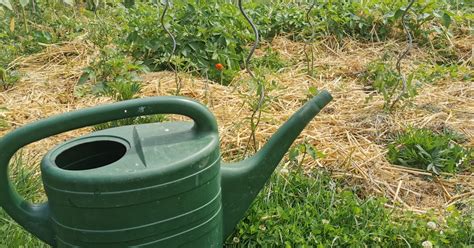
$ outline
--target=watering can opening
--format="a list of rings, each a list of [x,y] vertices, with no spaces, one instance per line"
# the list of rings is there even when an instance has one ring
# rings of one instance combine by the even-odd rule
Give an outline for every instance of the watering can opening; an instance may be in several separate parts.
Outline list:
[[[75,171],[95,169],[110,165],[119,160],[125,155],[129,147],[125,142],[115,138],[105,137],[102,140],[101,137],[89,138],[81,139],[68,145],[68,146],[57,154],[54,159],[54,164],[62,169]]]

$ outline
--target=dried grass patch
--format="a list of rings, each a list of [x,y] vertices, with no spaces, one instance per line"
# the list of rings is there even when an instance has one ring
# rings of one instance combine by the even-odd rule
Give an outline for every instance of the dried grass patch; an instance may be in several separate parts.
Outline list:
[[[303,43],[292,42],[284,38],[277,38],[271,42],[272,48],[280,52],[283,57],[294,62],[292,67],[280,73],[266,75],[267,80],[277,81],[277,87],[268,92],[271,101],[264,110],[256,135],[259,147],[306,101],[309,87],[314,86],[320,89],[328,89],[333,95],[334,99],[307,127],[296,142],[300,142],[304,139],[326,154],[326,158],[314,161],[307,159],[304,163],[307,172],[323,167],[331,171],[334,177],[344,178],[350,185],[359,185],[366,195],[384,196],[391,200],[389,205],[422,212],[431,208],[442,208],[474,196],[474,175],[445,176],[434,179],[425,171],[391,165],[385,158],[387,136],[409,126],[437,128],[447,127],[465,134],[468,139],[466,146],[474,145],[474,82],[446,82],[434,85],[424,85],[411,105],[389,115],[382,111],[383,101],[382,96],[376,96],[369,102],[365,101],[368,95],[356,76],[363,72],[366,64],[388,50],[399,51],[405,44],[395,42],[363,44],[350,40],[338,42],[331,38],[318,42],[315,48],[317,77],[308,77],[305,72]],[[14,128],[44,117],[111,101],[107,98],[88,96],[78,98],[73,95],[74,87],[83,67],[89,64],[96,53],[93,47],[80,40],[58,46],[51,46],[45,52],[15,61],[26,75],[17,86],[8,91],[0,93],[0,104],[8,108],[6,118]],[[243,72],[229,87],[211,83],[202,78],[181,74],[182,84],[181,95],[191,97],[207,105],[217,118],[221,140],[222,154],[226,161],[238,160],[244,151],[251,133],[249,117],[252,111],[245,101],[255,95],[249,88],[247,75]],[[143,75],[144,85],[142,96],[174,95],[175,90],[174,74],[170,72],[157,72]],[[89,131],[82,129],[53,137],[28,147],[32,153],[43,153],[54,144]],[[404,70],[409,70],[417,60],[421,60],[430,55],[416,47],[404,65]],[[9,130],[2,130],[0,134],[4,134]]]

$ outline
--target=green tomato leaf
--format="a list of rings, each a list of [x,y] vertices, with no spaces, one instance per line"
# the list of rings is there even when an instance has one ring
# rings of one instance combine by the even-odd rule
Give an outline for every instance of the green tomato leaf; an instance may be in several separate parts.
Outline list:
[[[313,96],[317,95],[319,92],[317,87],[311,86],[310,86],[308,90],[308,93]]]
[[[6,76],[6,70],[4,68],[0,67],[0,80],[5,80]]]
[[[311,145],[307,145],[306,150],[307,148],[307,153],[313,158],[311,159],[316,159],[317,157],[317,152],[315,148]]]
[[[2,5],[9,9],[9,10],[13,11],[12,5],[11,4],[9,0],[0,0],[0,5]]]
[[[74,0],[63,0],[64,3],[70,6],[74,6]]]
[[[446,27],[446,28],[450,28],[449,27],[452,22],[452,20],[450,16],[450,15],[445,12],[442,16],[441,19],[441,21],[442,25]]]
[[[218,58],[219,57],[217,52],[215,51],[212,56],[212,60],[217,60]]]
[[[292,148],[289,153],[289,160],[291,161],[295,161],[297,157],[299,154],[299,153],[298,149],[294,148]]]
[[[398,9],[394,14],[394,19],[399,19],[402,15],[404,12],[404,10],[400,9]]]
[[[19,0],[20,4],[23,8],[27,6],[29,4],[29,0],[20,0],[20,2]]]
[[[299,144],[298,147],[299,152],[303,154],[304,153],[306,153],[306,148],[305,144]]]
[[[79,79],[78,84],[79,85],[81,85],[85,83],[89,80],[90,76],[90,73],[88,72],[84,72]]]

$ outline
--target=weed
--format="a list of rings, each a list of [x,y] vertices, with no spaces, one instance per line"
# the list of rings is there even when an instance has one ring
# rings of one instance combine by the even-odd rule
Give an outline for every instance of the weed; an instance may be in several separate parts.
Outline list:
[[[135,82],[125,81],[117,80],[119,81],[113,81],[104,85],[101,91],[101,94],[108,96],[112,98],[117,101],[121,101],[128,100],[135,98],[141,90],[141,85],[139,82]]]
[[[3,69],[1,66],[0,68],[0,90],[6,90],[10,88],[19,81],[20,77],[19,72],[15,70]]]
[[[120,79],[109,83],[103,84],[103,87],[99,93],[110,97],[117,101],[129,100],[137,97],[141,90],[141,84],[136,81],[124,81],[121,76]],[[128,125],[134,125],[148,123],[158,122],[162,122],[166,120],[165,115],[153,115],[149,116],[143,116],[124,119],[109,122],[101,124],[94,126],[94,131],[101,130],[116,127]]]
[[[421,64],[416,70],[416,76],[425,82],[430,83],[435,83],[443,81],[448,79],[453,80],[466,81],[470,81],[474,80],[474,74],[473,70],[469,66],[453,64],[449,65],[440,65],[436,64],[432,65],[426,64]]]
[[[140,73],[147,72],[148,68],[139,62],[132,62],[131,59],[118,52],[105,48],[104,48],[99,59],[89,67],[85,68],[83,73],[79,80],[80,85],[89,82],[93,83],[93,91],[97,94],[108,96],[117,101],[129,100],[138,96],[141,90],[141,80],[138,75]],[[154,115],[150,116],[144,116],[112,121],[94,126],[94,130],[100,130],[119,126],[140,124],[144,123],[161,122],[167,119],[164,115]]]
[[[107,48],[105,48],[98,60],[88,67],[84,68],[81,76],[78,82],[79,85],[89,82],[94,83],[94,91],[97,93],[104,93],[112,97],[117,100],[122,100],[131,99],[140,89],[139,84],[141,80],[138,76],[139,73],[143,73],[148,71],[148,68],[139,62],[132,62],[131,59],[120,53]]]
[[[467,247],[472,241],[472,221],[474,221],[473,209],[459,210],[454,207],[448,208],[449,213],[444,221],[440,222],[433,214],[422,215],[408,214],[399,215],[384,208],[385,200],[376,198],[360,199],[352,189],[344,187],[342,183],[334,180],[325,172],[318,172],[310,176],[297,172],[291,172],[273,175],[267,187],[261,192],[244,219],[240,222],[235,231],[226,242],[226,247],[399,247],[420,247],[423,242],[428,240],[435,245],[455,247]],[[433,230],[428,223],[437,221],[437,227]]]
[[[391,163],[415,168],[424,169],[435,174],[441,172],[454,173],[472,169],[472,164],[474,161],[474,150],[470,149],[466,149],[456,143],[458,136],[448,132],[436,133],[427,129],[408,128],[406,131],[396,136],[393,141],[388,147],[388,158]]]
[[[43,198],[40,192],[42,185],[40,180],[36,171],[38,167],[27,163],[20,154],[14,156],[9,167],[10,173],[10,177],[16,190],[26,199],[30,201],[37,202]],[[9,217],[4,211],[4,210],[0,208],[0,247],[48,247],[26,231]]]
[[[287,66],[288,66],[288,62],[283,59],[280,55],[279,52],[274,50],[270,47],[269,47],[265,49],[265,53],[263,56],[254,58],[252,62],[255,67],[263,67],[275,72],[279,71]]]
[[[323,158],[327,155],[320,151],[312,145],[306,140],[304,140],[304,141],[297,145],[292,147],[289,151],[289,160],[293,162],[293,164],[297,166],[298,169],[301,168],[305,158],[307,154],[308,155],[314,160],[319,158]],[[297,158],[301,155],[301,159]]]
[[[315,96],[319,94],[319,92],[318,88],[314,86],[310,86],[307,91],[306,96],[306,101],[309,101],[310,100]]]
[[[387,62],[388,58],[387,56],[383,56],[385,57],[379,60],[375,60],[368,64],[365,72],[362,76],[364,82],[370,86],[374,90],[383,95],[385,103],[384,108],[389,110],[395,97],[400,93],[398,88],[400,80],[402,81],[401,75]],[[414,73],[411,73],[406,80],[407,86],[406,91],[401,95],[401,99],[409,100],[410,99],[417,95],[417,86],[414,81]]]
[[[102,130],[121,126],[132,125],[144,124],[149,123],[162,122],[167,120],[166,115],[158,114],[159,115],[142,116],[140,117],[130,118],[119,120],[109,122],[101,124],[94,126],[94,131]]]
[[[250,82],[251,92],[257,93],[246,98],[245,97],[245,102],[248,104],[252,111],[252,115],[248,118],[250,121],[250,126],[251,134],[248,139],[244,153],[244,157],[246,155],[252,140],[252,145],[255,153],[257,150],[256,132],[258,127],[261,120],[261,115],[264,110],[269,99],[268,94],[267,87],[265,86],[269,83],[262,76],[258,75],[252,78],[249,82]]]

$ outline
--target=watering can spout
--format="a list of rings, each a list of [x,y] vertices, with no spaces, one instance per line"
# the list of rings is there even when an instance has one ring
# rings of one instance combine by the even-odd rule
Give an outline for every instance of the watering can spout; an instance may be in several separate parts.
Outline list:
[[[282,126],[278,130],[270,139],[266,145],[259,151],[255,155],[244,160],[233,164],[225,164],[221,167],[222,177],[221,187],[223,192],[224,238],[229,236],[252,202],[270,177],[272,173],[294,141],[306,126],[320,111],[325,106],[333,99],[328,91],[323,91],[308,102],[300,109]]]

